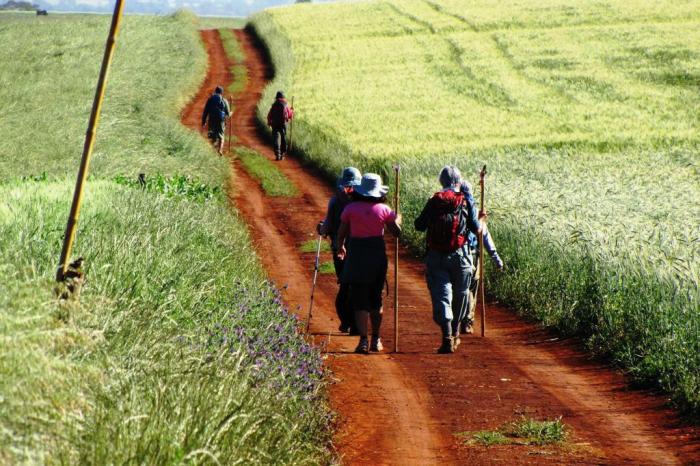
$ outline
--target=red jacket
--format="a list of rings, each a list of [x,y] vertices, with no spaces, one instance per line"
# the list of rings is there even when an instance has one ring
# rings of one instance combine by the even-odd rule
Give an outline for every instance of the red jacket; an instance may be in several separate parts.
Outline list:
[[[273,103],[267,115],[267,121],[268,125],[274,128],[283,126],[293,118],[294,114],[293,109],[288,104],[287,100],[284,98],[279,98]]]

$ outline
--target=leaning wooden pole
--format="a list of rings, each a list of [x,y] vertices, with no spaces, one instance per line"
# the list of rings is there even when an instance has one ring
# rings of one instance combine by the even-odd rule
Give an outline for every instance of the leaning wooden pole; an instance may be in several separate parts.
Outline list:
[[[56,276],[57,281],[64,280],[74,241],[79,217],[84,187],[88,172],[95,138],[95,134],[98,123],[106,85],[108,73],[112,58],[124,8],[125,0],[116,0],[115,6],[108,38],[106,42],[102,64],[94,99],[86,136],[71,207],[64,236],[64,240]]]
[[[399,238],[395,237],[394,262],[394,352],[399,352],[399,318],[398,295],[398,285],[399,281],[398,278],[399,270],[398,272],[399,252]],[[399,213],[399,204],[400,174],[400,165],[396,165],[394,168],[395,172],[395,186],[394,205],[397,216]]]
[[[485,337],[486,315],[485,288],[484,277],[484,246],[483,233],[479,235],[479,292],[481,304],[481,336]],[[484,217],[483,223],[485,221],[485,189],[484,189],[486,170],[486,165],[484,165],[480,173],[480,208],[479,217]]]

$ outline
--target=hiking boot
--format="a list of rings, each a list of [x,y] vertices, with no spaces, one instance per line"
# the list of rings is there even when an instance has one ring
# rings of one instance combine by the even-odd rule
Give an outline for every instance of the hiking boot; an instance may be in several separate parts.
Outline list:
[[[379,337],[375,337],[373,336],[371,341],[370,350],[370,351],[375,352],[381,352],[383,349],[383,345],[380,338]]]
[[[439,354],[449,354],[454,353],[454,341],[452,337],[443,337],[442,344],[438,349],[437,352]]]
[[[473,334],[473,328],[471,323],[467,322],[462,322],[460,325],[460,333],[463,334]]]
[[[362,337],[364,338],[361,338],[355,350],[355,353],[364,354],[368,354],[369,352],[369,343],[367,339],[367,338]]]

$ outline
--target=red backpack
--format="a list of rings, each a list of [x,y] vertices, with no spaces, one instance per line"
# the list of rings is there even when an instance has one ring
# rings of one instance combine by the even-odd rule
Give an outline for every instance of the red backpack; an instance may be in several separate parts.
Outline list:
[[[435,193],[430,201],[431,215],[430,221],[428,225],[426,238],[428,248],[434,250],[442,252],[451,252],[455,251],[464,245],[466,240],[466,219],[463,213],[463,206],[465,201],[463,193],[457,193],[451,190]]]

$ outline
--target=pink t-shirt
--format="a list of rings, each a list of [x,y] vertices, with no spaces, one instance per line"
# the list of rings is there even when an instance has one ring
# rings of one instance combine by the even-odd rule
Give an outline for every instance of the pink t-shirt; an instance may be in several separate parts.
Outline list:
[[[383,236],[385,223],[393,222],[396,218],[396,214],[388,205],[381,203],[373,203],[358,201],[350,204],[345,207],[341,215],[341,221],[349,224],[350,230],[349,236],[355,238],[361,238]]]

